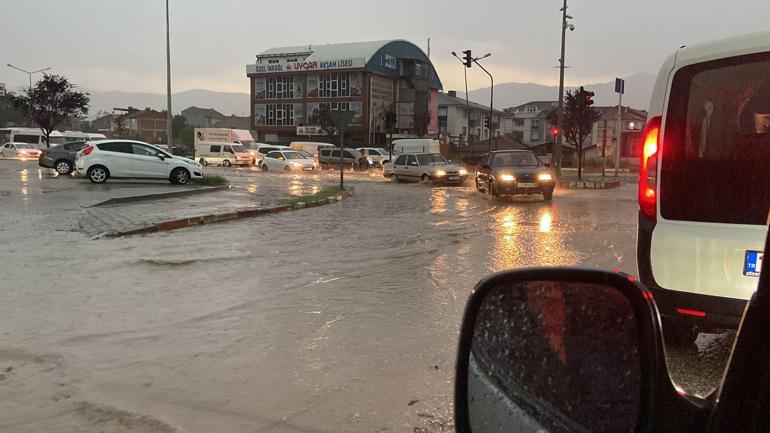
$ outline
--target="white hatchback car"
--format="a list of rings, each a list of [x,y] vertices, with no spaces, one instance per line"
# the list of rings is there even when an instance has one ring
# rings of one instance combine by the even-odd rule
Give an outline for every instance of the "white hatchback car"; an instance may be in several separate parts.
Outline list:
[[[26,143],[7,143],[0,148],[0,156],[8,158],[37,159],[41,155],[42,151],[35,147],[34,145]]]
[[[314,171],[318,168],[316,161],[307,157],[307,156],[296,151],[274,151],[268,153],[263,159],[261,166],[262,171],[286,172],[291,171]]]
[[[97,183],[103,183],[110,177],[119,178],[166,179],[175,184],[186,184],[192,179],[203,179],[203,169],[201,164],[187,158],[172,155],[158,148],[144,142],[125,140],[101,140],[94,142],[79,152],[76,162],[76,170],[92,182]]]
[[[665,61],[659,73],[652,97],[642,151],[639,184],[639,222],[637,258],[641,281],[651,289],[663,320],[669,343],[692,345],[699,332],[726,327],[736,328],[742,317],[746,303],[756,291],[763,262],[763,252],[770,209],[770,177],[766,174],[770,163],[770,31],[680,48]]]

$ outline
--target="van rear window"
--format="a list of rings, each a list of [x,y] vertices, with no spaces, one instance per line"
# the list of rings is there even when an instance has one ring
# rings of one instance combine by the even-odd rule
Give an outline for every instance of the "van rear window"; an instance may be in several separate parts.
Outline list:
[[[770,100],[770,52],[707,62],[687,67],[678,71],[673,81],[661,152],[660,207],[663,218],[673,220],[757,225],[766,224],[770,207]]]

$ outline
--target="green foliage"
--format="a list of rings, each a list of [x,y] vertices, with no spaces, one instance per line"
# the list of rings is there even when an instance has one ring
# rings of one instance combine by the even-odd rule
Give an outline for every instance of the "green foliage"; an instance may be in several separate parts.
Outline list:
[[[212,186],[217,186],[229,184],[229,181],[225,177],[216,175],[204,175],[201,181],[203,185]]]
[[[194,127],[190,125],[186,125],[181,132],[181,139],[186,149],[190,150],[194,150]],[[176,131],[176,128],[173,129]]]
[[[175,115],[172,119],[172,134],[174,139],[182,137],[183,132],[185,128],[189,126],[189,125],[185,117],[181,115]]]
[[[295,207],[299,203],[305,203],[314,201],[318,200],[322,200],[339,194],[343,191],[338,187],[330,187],[322,190],[314,194],[306,196],[301,196],[281,201],[280,204],[284,205],[288,205],[291,207]]]
[[[29,115],[40,128],[44,135],[46,143],[50,146],[50,134],[56,127],[68,118],[84,116],[88,114],[89,93],[76,91],[74,86],[64,76],[44,74],[43,78],[31,88],[24,89],[20,94],[12,96],[14,105]]]
[[[28,119],[23,110],[15,106],[13,96],[12,94],[7,94],[6,96],[0,97],[0,127],[5,126],[18,126],[27,124]]]

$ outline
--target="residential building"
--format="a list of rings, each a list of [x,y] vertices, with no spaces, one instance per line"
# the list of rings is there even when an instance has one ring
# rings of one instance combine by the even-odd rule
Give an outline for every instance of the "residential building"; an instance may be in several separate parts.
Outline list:
[[[100,133],[106,134],[112,132],[114,128],[114,120],[116,116],[112,113],[107,113],[101,115],[92,121],[91,122],[91,128],[96,131]]]
[[[225,118],[223,114],[212,108],[202,108],[191,106],[181,111],[182,116],[186,119],[188,124],[195,127],[204,128],[208,128],[213,127],[216,123]]]
[[[251,118],[246,116],[237,116],[233,115],[231,116],[225,117],[217,122],[212,126],[216,128],[225,128],[234,129],[249,130],[251,126]]]
[[[456,91],[451,90],[447,93],[438,93],[438,127],[440,134],[448,137],[450,143],[452,143],[457,151],[462,151],[462,147],[467,147],[469,143],[475,143],[479,141],[489,139],[491,130],[493,139],[503,135],[501,125],[504,114],[501,110],[494,110],[491,128],[485,127],[485,120],[490,114],[489,107],[469,101],[466,108],[466,99],[457,97]],[[470,132],[467,131],[470,126]]]
[[[141,138],[142,141],[155,144],[165,144],[167,132],[167,116],[166,111],[158,111],[148,108],[141,110],[130,107],[124,109],[116,109],[116,111],[125,111],[125,113],[116,118],[115,122],[120,122],[125,131],[124,135],[129,138]]]
[[[382,144],[386,143],[386,113],[397,113],[394,137],[433,136],[438,135],[438,91],[442,89],[442,84],[430,59],[416,44],[402,40],[363,42],[272,48],[257,55],[255,63],[246,66],[246,73],[251,85],[251,129],[257,131],[257,141],[272,143],[286,143],[299,140],[335,141],[322,130],[321,109],[348,110],[355,112],[351,125],[347,129],[351,145]]]
[[[553,141],[551,130],[553,126],[549,120],[549,116],[552,111],[558,107],[558,101],[534,101],[515,107],[508,108],[504,110],[510,117],[512,125],[509,127],[514,135],[521,137],[521,141],[525,144],[531,147],[536,146]]]
[[[622,139],[620,149],[620,155],[622,159],[639,157],[642,149],[642,136],[648,112],[623,106],[622,111]],[[601,157],[602,151],[606,146],[605,157],[613,161],[617,142],[617,129],[618,107],[594,107],[601,115],[594,123],[592,131],[591,144],[596,146],[597,156]]]

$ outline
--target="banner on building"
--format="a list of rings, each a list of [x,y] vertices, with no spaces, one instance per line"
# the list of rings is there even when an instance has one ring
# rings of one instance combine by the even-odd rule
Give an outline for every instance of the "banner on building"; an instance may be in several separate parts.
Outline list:
[[[296,136],[309,136],[328,135],[325,131],[318,126],[298,126],[296,130]]]
[[[376,132],[386,132],[385,124],[386,114],[395,109],[394,104],[394,80],[376,75],[370,76],[370,84],[369,91],[370,97],[369,122],[371,131]]]
[[[266,82],[265,78],[254,78],[254,83],[255,99],[266,99]]]
[[[255,117],[255,125],[266,125],[266,114],[267,116],[266,104],[256,104],[254,112],[255,114],[254,119]]]
[[[265,65],[259,64],[249,65],[247,68],[247,74],[275,73],[280,72],[303,71],[312,71],[361,68],[365,67],[365,58],[344,58],[319,61],[306,61],[269,64]]]

